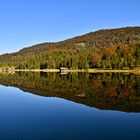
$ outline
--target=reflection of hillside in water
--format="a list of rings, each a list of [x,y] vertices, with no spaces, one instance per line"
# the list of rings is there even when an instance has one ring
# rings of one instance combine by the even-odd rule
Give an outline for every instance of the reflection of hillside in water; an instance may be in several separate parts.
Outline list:
[[[58,97],[73,101],[79,103],[94,107],[101,109],[117,110],[129,112],[140,112],[140,76],[133,75],[115,74],[109,73],[111,74],[98,74],[80,73],[76,73],[64,75],[60,75],[59,73],[35,73],[17,72],[19,73],[11,74],[0,74],[0,84],[10,86],[17,87],[25,91],[39,95],[49,97]]]

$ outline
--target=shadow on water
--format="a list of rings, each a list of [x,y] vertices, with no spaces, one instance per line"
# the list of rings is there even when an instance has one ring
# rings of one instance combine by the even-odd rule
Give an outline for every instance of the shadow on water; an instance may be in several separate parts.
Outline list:
[[[140,112],[140,76],[138,75],[126,74],[115,74],[111,73],[107,74],[103,73],[101,74],[79,73],[70,73],[65,75],[61,75],[58,73],[46,73],[40,72],[42,73],[26,72],[17,72],[12,74],[8,73],[1,73],[0,76],[0,84],[2,85],[16,87],[24,91],[32,93],[37,95],[49,97],[56,97],[63,98],[67,100],[70,100],[74,102],[83,104],[91,107],[95,107],[99,109],[108,110],[116,110],[128,112]]]

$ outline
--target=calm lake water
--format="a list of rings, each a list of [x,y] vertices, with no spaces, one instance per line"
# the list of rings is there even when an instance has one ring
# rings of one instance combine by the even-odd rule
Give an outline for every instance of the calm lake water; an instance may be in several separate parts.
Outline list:
[[[140,140],[140,75],[112,74],[96,74],[80,73],[61,75],[58,73],[30,73],[20,72],[18,73],[1,73],[0,76],[0,140],[64,140],[136,140]]]

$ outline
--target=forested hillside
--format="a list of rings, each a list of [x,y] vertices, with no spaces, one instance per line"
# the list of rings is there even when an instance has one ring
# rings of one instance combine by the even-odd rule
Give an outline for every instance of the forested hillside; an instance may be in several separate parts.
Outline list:
[[[85,35],[76,37],[74,38],[59,42],[51,43],[46,43],[40,44],[23,49],[18,52],[10,54],[5,54],[0,56],[0,67],[6,69],[12,68],[21,69],[48,69],[52,68],[54,69],[62,67],[67,67],[71,69],[87,69],[91,68],[108,69],[129,69],[138,68],[140,65],[140,27],[128,27],[126,28],[115,29],[105,30],[101,30],[94,32],[89,33]]]

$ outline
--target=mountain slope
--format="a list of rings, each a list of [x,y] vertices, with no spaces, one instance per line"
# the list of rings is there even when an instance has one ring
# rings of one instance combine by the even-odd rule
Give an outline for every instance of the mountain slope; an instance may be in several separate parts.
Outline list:
[[[89,33],[85,35],[72,38],[64,41],[52,43],[44,43],[32,46],[28,48],[24,48],[22,49],[18,52],[10,54],[5,54],[0,56],[0,63],[1,67],[5,66],[19,68],[32,68],[30,69],[39,68],[58,68],[61,66],[63,66],[71,68],[103,68],[104,66],[111,69],[114,68],[119,68],[119,65],[123,65],[123,67],[135,67],[139,57],[139,50],[137,54],[137,49],[139,49],[139,45],[137,45],[140,41],[140,27],[126,27],[128,28],[124,28],[105,30],[101,30],[94,32]],[[115,60],[116,64],[113,64],[110,62],[110,64],[104,64],[107,63],[103,61],[108,61]],[[134,63],[130,64],[124,64],[125,63],[123,59],[124,59],[130,63],[131,60]],[[124,53],[128,53],[132,56],[128,58],[124,58],[126,57]],[[117,64],[118,63],[117,61],[122,61],[123,64],[119,64]],[[112,58],[113,55],[117,55],[116,58]],[[133,60],[132,59],[131,57],[133,57]],[[112,66],[115,65],[117,66]]]

